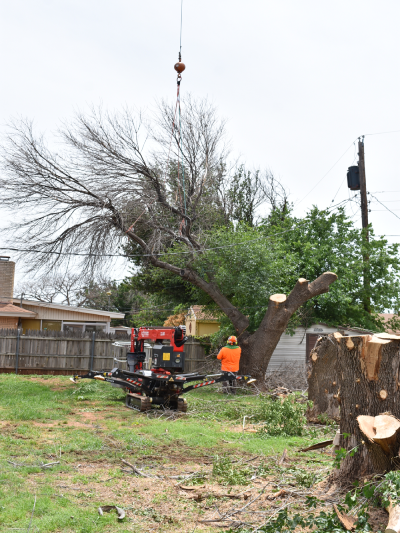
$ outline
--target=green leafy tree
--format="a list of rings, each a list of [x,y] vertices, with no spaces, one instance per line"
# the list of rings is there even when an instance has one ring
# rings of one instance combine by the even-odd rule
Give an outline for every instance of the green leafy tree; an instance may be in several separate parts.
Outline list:
[[[361,232],[347,216],[342,208],[332,212],[313,207],[303,219],[291,216],[286,206],[286,214],[275,211],[257,227],[250,227],[244,224],[235,226],[215,228],[208,240],[210,250],[195,262],[195,268],[207,282],[213,280],[232,303],[248,317],[249,323],[247,331],[254,332],[259,328],[266,311],[271,293],[288,293],[298,278],[315,279],[325,272],[330,270],[338,274],[338,280],[329,291],[306,302],[293,316],[288,329],[300,324],[307,325],[315,321],[321,321],[334,325],[346,325],[374,330],[382,330],[384,325],[379,313],[400,308],[400,264],[397,244],[389,244],[385,238],[375,238],[370,227],[370,241],[367,246]],[[169,303],[171,308],[180,303],[188,307],[193,304],[204,305],[221,319],[221,333],[215,336],[219,339],[235,332],[234,328],[222,309],[204,292],[162,270],[144,266],[131,280],[136,288],[158,296],[159,305]],[[363,281],[363,255],[367,251],[369,255],[369,274],[371,281],[370,295],[373,313],[366,312],[362,304],[365,297],[365,289]]]

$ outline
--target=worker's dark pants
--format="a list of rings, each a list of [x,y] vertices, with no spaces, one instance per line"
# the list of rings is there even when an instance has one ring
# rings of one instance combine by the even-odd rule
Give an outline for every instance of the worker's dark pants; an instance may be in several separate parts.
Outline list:
[[[228,378],[227,381],[223,381],[222,383],[223,387],[223,392],[226,394],[236,394],[236,386],[237,384],[236,379],[228,379],[232,377],[232,373],[235,377],[237,374],[237,372],[231,372],[226,374],[227,378]]]

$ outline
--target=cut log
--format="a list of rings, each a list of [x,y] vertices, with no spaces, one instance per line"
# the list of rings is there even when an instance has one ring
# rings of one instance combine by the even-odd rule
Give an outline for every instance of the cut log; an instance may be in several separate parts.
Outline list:
[[[385,530],[385,533],[400,533],[400,506],[395,504],[393,506],[392,501],[387,509],[389,513],[389,519],[387,527]]]

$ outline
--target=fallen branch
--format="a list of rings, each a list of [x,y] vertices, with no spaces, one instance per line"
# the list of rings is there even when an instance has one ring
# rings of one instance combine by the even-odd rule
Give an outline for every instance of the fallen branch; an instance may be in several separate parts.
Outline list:
[[[100,516],[104,516],[103,515],[104,512],[108,512],[114,509],[115,509],[118,515],[118,519],[122,521],[125,517],[125,511],[122,509],[116,506],[102,506],[98,508],[98,512]]]
[[[335,503],[333,506],[339,520],[344,527],[349,531],[354,531],[355,529],[355,523],[357,522],[358,518],[350,515],[346,515],[346,514],[340,512]],[[386,532],[388,531],[387,529]]]
[[[321,449],[327,447],[333,444],[334,441],[332,440],[327,440],[319,443],[317,443],[306,448],[301,449],[298,451],[303,452],[319,449]]]
[[[47,468],[60,463],[59,461],[45,464],[44,463],[37,465],[33,464],[19,463],[7,460],[8,463],[13,465],[15,467],[21,467],[40,468]]]
[[[145,473],[140,470],[136,467],[125,460],[123,459],[120,460],[126,465],[130,467],[133,471],[135,473],[140,476],[148,478],[157,479],[161,479],[157,476]]]
[[[288,453],[287,455],[287,449],[285,448],[283,452],[281,457],[278,462],[278,465],[281,465],[286,461]]]

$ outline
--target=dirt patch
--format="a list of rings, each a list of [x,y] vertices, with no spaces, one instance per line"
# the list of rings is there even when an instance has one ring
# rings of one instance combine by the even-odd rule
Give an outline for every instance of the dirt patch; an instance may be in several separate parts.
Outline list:
[[[63,391],[70,388],[68,382],[54,376],[48,378],[38,377],[34,377],[26,376],[26,379],[33,382],[42,384],[46,386],[53,391]]]

